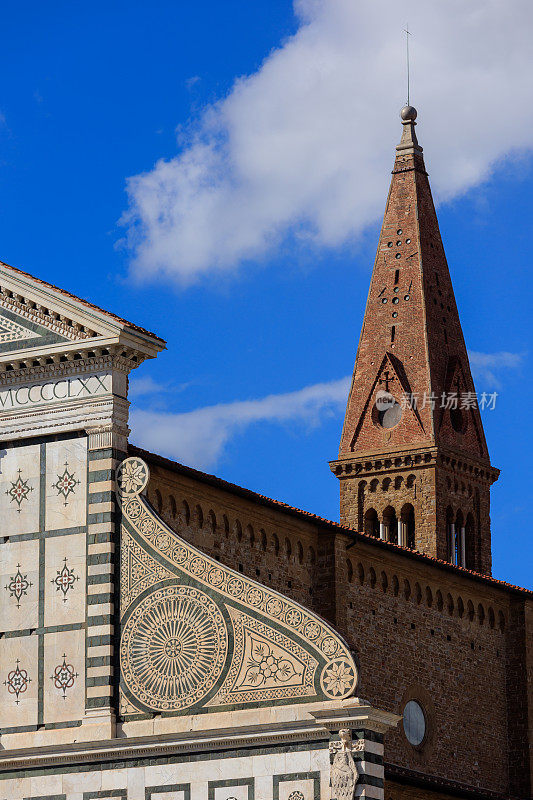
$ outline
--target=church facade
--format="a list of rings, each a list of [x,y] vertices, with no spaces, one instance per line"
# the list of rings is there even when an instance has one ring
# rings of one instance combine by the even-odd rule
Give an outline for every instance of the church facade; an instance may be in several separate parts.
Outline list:
[[[398,145],[338,454],[330,466],[340,485],[340,523],[329,521],[135,447],[128,439],[128,374],[166,347],[158,336],[4,263],[0,270],[0,800],[351,800],[355,797],[426,800],[463,797],[521,800],[531,797],[533,773],[533,593],[495,579],[491,573],[490,486],[499,476],[490,459],[422,152],[415,133],[416,110],[402,109],[402,138]]]

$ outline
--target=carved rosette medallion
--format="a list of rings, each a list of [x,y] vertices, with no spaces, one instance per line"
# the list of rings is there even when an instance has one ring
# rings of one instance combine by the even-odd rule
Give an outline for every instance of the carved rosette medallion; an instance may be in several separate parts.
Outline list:
[[[149,476],[148,466],[141,459],[135,458],[128,458],[120,465],[117,478],[119,489],[121,494],[124,498],[129,495],[141,494],[148,482]]]
[[[121,595],[121,642],[120,651],[124,713],[132,713],[130,709],[178,712],[194,707],[198,710],[222,708],[237,704],[308,701],[315,699],[343,699],[354,694],[357,682],[357,670],[350,651],[338,633],[313,612],[284,596],[225,566],[189,544],[163,522],[142,495],[149,481],[149,468],[140,458],[132,457],[122,462],[117,473],[122,520]]]
[[[342,657],[330,662],[323,671],[321,677],[321,682],[324,693],[333,698],[343,698],[353,685],[356,678],[356,671],[350,658]]]
[[[121,645],[121,657],[124,681],[130,692],[149,708],[168,710],[180,710],[195,704],[210,691],[217,681],[223,669],[228,649],[228,639],[226,625],[218,607],[208,595],[190,586],[173,585],[152,592],[134,609],[124,626]]]

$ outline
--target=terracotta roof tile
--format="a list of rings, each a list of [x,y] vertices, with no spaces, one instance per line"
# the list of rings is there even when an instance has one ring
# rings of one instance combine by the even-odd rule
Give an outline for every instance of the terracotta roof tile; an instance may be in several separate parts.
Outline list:
[[[268,497],[232,483],[211,474],[203,472],[150,452],[129,443],[128,449],[130,455],[135,455],[155,464],[229,492],[236,494],[253,502],[285,512],[293,516],[323,525],[335,531],[343,532],[354,539],[364,541],[374,546],[380,547],[397,552],[412,559],[432,564],[446,571],[469,577],[476,580],[533,598],[533,591],[506,582],[450,563],[396,544],[378,539],[372,535],[361,532],[341,523],[335,522]]]

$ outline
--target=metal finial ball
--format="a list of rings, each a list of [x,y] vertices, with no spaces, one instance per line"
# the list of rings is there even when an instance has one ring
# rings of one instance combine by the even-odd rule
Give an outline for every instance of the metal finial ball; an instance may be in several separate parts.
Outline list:
[[[414,122],[417,117],[417,111],[414,107],[410,105],[405,105],[402,109],[400,113],[402,120],[406,121],[410,121]]]

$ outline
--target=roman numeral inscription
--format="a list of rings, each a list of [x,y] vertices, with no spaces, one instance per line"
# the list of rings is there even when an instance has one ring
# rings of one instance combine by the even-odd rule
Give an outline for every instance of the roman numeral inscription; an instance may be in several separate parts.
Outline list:
[[[86,397],[107,394],[111,393],[111,374],[64,378],[57,381],[50,381],[0,390],[0,412],[18,408],[38,406],[86,398]]]

